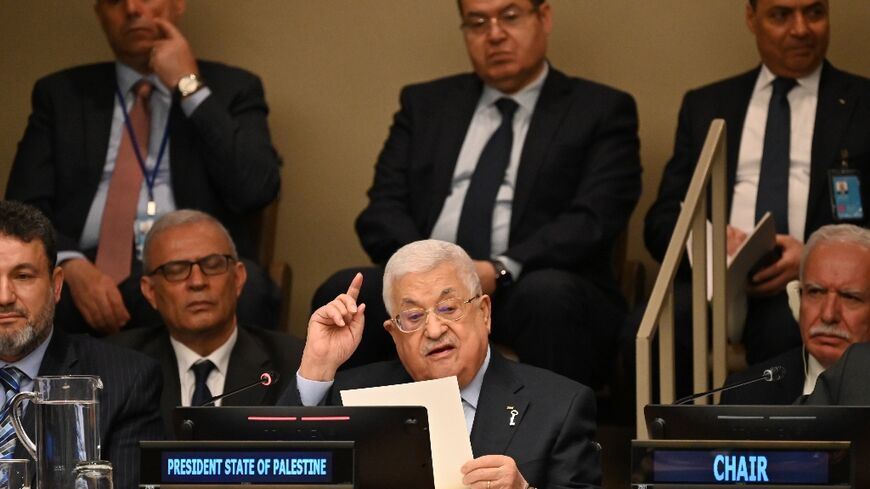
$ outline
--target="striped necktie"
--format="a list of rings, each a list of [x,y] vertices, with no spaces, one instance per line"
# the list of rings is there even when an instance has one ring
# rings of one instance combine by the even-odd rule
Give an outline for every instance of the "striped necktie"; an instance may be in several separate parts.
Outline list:
[[[15,447],[16,439],[15,431],[11,421],[11,407],[12,399],[20,390],[20,386],[23,380],[30,378],[16,367],[5,367],[0,370],[0,385],[5,391],[3,407],[0,413],[0,458],[12,458]],[[0,485],[5,482],[6,474],[2,474],[2,480],[0,480]]]

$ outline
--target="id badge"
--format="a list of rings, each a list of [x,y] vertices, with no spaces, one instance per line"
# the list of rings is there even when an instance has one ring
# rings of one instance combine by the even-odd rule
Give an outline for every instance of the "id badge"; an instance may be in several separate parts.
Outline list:
[[[860,174],[857,170],[843,169],[833,169],[828,171],[829,177],[832,212],[835,221],[859,221],[864,219],[863,206],[860,188]]]
[[[136,255],[138,260],[142,262],[144,248],[145,238],[153,225],[156,219],[154,216],[143,215],[139,215],[134,222],[134,231]]]

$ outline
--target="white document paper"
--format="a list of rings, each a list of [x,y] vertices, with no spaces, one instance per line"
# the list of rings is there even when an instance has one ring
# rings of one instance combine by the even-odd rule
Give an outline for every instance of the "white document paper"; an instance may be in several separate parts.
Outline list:
[[[727,335],[730,342],[739,343],[742,339],[748,305],[748,299],[746,293],[749,270],[765,256],[775,248],[775,240],[776,232],[774,220],[770,212],[766,212],[737,249],[733,255],[726,258],[727,268],[726,300],[728,311]],[[712,279],[712,225],[708,219],[707,224],[707,300],[712,301],[713,288]],[[693,263],[691,233],[686,245],[690,264]]]
[[[379,387],[341,391],[342,403],[346,406],[425,406],[428,412],[430,440],[435,489],[461,489],[466,487],[462,483],[461,465],[473,458],[472,450],[456,376],[440,379]]]

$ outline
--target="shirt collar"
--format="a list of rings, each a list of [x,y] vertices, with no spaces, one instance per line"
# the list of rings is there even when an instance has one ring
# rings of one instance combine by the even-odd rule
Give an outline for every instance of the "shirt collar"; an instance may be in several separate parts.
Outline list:
[[[136,71],[132,68],[120,62],[116,61],[116,82],[122,94],[127,95],[135,83],[144,78],[151,82],[155,89],[163,95],[171,98],[171,91],[166,87],[155,73],[144,75]]]
[[[803,77],[796,79],[797,84],[796,88],[799,87],[807,90],[813,93],[818,93],[818,90],[823,62],[811,73]],[[755,88],[756,92],[763,89],[771,89],[772,83],[777,77],[767,66],[762,64],[758,79]]]
[[[812,393],[815,387],[817,379],[825,370],[821,363],[809,353],[807,355],[807,362],[806,369],[807,367],[805,382],[803,390],[803,395],[808,395]]]
[[[493,106],[494,102],[501,98],[509,98],[515,101],[525,111],[530,114],[534,111],[535,106],[541,92],[545,80],[550,71],[549,64],[545,62],[544,68],[540,74],[529,84],[518,92],[511,94],[506,94],[488,85],[485,85],[477,109]]]
[[[202,357],[184,344],[170,336],[170,341],[175,352],[179,371],[182,374],[189,371],[193,365],[203,359],[208,359],[214,364],[216,369],[226,376],[230,355],[237,340],[238,332],[237,326],[227,341],[205,357]]]
[[[33,351],[23,358],[15,362],[4,364],[3,367],[11,366],[17,368],[27,375],[30,379],[34,379],[38,376],[40,368],[48,346],[53,335],[53,326],[47,338],[34,349]]]
[[[482,385],[482,382],[490,361],[491,353],[490,347],[488,346],[485,358],[480,368],[475,376],[470,383],[460,390],[461,398],[473,408],[476,410]]]

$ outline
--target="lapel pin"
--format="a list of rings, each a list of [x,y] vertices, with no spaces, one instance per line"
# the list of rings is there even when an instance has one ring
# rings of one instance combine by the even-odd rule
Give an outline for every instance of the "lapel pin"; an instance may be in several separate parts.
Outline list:
[[[509,426],[516,426],[515,417],[519,414],[518,410],[515,409],[514,406],[506,406],[506,409],[509,410],[510,417],[509,422]]]

